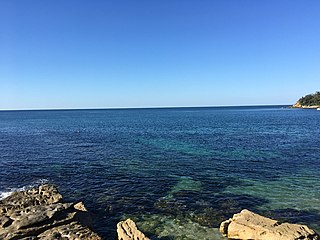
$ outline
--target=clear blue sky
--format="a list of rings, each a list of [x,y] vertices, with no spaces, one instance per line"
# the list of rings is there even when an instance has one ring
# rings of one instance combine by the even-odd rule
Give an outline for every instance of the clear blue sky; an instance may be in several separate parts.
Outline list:
[[[320,90],[320,0],[314,0],[178,0],[133,0],[98,0],[92,1],[74,0],[36,1],[0,0],[0,109],[70,108],[132,107],[165,106],[234,105],[269,104],[290,104],[303,95]]]

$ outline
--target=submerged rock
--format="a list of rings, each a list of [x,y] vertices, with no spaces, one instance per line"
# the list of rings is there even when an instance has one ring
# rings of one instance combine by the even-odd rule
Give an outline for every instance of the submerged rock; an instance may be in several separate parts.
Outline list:
[[[135,223],[135,222],[130,219],[127,219],[127,220],[119,222],[117,225],[117,229],[118,237],[119,240],[150,240],[140,231],[139,231]]]
[[[248,239],[271,240],[289,240],[304,239],[315,240],[319,239],[319,235],[314,231],[305,225],[285,223],[281,223],[275,220],[264,217],[245,209],[239,213],[232,216],[232,218],[221,223],[220,228],[220,232],[230,239],[241,239],[245,240]]]
[[[156,239],[167,240],[171,239],[180,240],[226,240],[226,238],[220,233],[218,228],[213,228],[205,227],[193,221],[186,216],[175,217],[171,215],[161,214],[143,214],[136,218],[134,217],[136,222],[139,224],[139,229],[143,230],[143,232],[148,233],[148,237],[152,239]]]
[[[0,239],[47,239],[63,239],[68,240],[83,239],[100,240],[101,238],[90,229],[91,225],[91,220],[89,214],[84,206],[81,202],[75,204],[73,203],[64,203],[61,195],[58,191],[56,187],[47,184],[28,190],[14,193],[8,197],[0,201]]]

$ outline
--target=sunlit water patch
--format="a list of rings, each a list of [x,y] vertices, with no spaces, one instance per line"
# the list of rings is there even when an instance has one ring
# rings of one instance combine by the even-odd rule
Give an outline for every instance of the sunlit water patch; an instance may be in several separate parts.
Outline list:
[[[273,181],[264,182],[248,179],[243,180],[247,184],[228,186],[224,191],[224,193],[240,194],[244,192],[252,196],[267,199],[266,203],[258,206],[257,209],[262,212],[270,211],[269,215],[276,217],[281,217],[285,220],[303,223],[312,225],[316,230],[320,231],[320,225],[318,221],[320,218],[320,185],[319,178],[313,175],[312,173],[302,170],[301,173],[292,175],[285,175]],[[312,218],[314,219],[315,223],[309,223]],[[303,218],[300,213],[304,212],[305,216]],[[282,216],[278,216],[280,212]]]
[[[178,193],[182,191],[193,191],[200,192],[202,189],[202,183],[199,181],[193,180],[192,177],[182,176],[176,178],[179,180],[177,182],[172,188],[166,198],[172,198],[174,193],[175,194]]]
[[[194,240],[198,239],[207,240],[226,240],[227,238],[223,237],[219,232],[218,228],[210,228],[199,225],[201,224],[196,223],[189,219],[185,218],[175,218],[168,216],[160,214],[156,214],[152,215],[143,215],[138,218],[134,216],[124,215],[122,219],[132,218],[137,224],[139,228],[145,233],[153,240],[161,239],[166,240],[172,239],[183,240]]]

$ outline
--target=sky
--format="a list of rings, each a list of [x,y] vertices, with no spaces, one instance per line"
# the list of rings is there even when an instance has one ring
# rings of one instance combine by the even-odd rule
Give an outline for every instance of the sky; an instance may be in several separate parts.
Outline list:
[[[176,0],[94,0],[57,0],[53,1],[33,0],[0,0],[0,109],[98,108],[147,107],[170,106],[214,106],[237,105],[292,104],[301,96],[320,90],[320,1],[316,0]]]

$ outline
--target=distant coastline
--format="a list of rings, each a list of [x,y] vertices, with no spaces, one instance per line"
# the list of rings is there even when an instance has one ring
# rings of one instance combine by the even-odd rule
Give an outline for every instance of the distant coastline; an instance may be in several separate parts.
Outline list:
[[[0,112],[26,111],[85,111],[89,110],[93,111],[98,110],[137,110],[168,109],[195,109],[193,108],[208,109],[212,108],[221,109],[242,108],[257,108],[261,107],[266,108],[283,108],[292,107],[292,105],[286,104],[281,104],[277,105],[273,104],[266,104],[264,105],[261,104],[257,105],[228,105],[206,106],[166,106],[144,107],[117,107],[95,108],[52,108],[44,109],[46,108],[36,109],[0,109]]]

